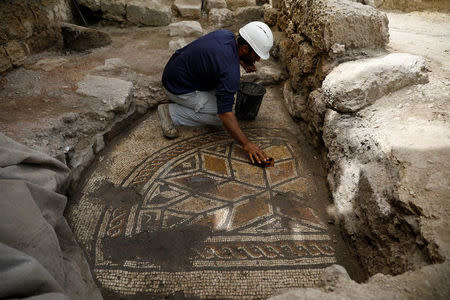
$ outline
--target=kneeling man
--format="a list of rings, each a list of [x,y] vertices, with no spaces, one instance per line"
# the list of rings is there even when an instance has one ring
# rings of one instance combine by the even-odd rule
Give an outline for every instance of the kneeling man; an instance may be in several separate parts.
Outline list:
[[[248,72],[256,71],[255,62],[261,59],[268,59],[270,50],[273,44],[273,36],[269,27],[264,23],[256,21],[248,24],[241,28],[237,37],[231,31],[225,30],[214,31],[194,41],[188,45],[176,51],[169,60],[163,72],[162,81],[168,97],[173,103],[158,105],[158,111],[164,135],[168,138],[178,138],[178,131],[176,126],[182,125],[186,126],[223,125],[229,133],[243,148],[247,152],[252,163],[265,161],[269,158],[257,145],[250,141],[241,129],[233,112],[234,96],[238,89],[240,78],[240,65]]]

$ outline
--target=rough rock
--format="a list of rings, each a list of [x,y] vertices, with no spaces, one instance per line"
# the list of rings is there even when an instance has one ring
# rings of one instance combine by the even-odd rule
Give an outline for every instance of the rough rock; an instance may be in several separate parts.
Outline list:
[[[64,40],[64,46],[69,49],[77,51],[83,51],[91,49],[105,46],[111,44],[111,37],[105,32],[96,29],[88,28],[67,23],[62,23],[61,28]]]
[[[234,15],[232,11],[228,9],[224,8],[220,9],[211,9],[208,15],[208,23],[215,28],[222,28],[232,26],[234,22]]]
[[[250,6],[246,7],[240,7],[236,9],[234,13],[235,21],[235,27],[241,27],[246,24],[252,21],[258,21],[263,19],[264,15],[264,8],[260,6]]]
[[[327,104],[334,109],[341,112],[355,112],[371,103],[386,94],[391,93],[406,86],[428,82],[428,77],[425,59],[414,55],[398,53],[394,53],[378,58],[372,58],[348,62],[341,64],[331,71],[323,82],[322,87]]]
[[[12,65],[16,67],[22,65],[24,62],[27,55],[25,51],[23,46],[17,41],[12,41],[10,42],[4,46],[4,49],[11,62]]]
[[[30,67],[34,69],[39,69],[43,70],[47,72],[52,70],[63,65],[64,64],[68,61],[67,59],[60,57],[62,58],[50,58],[42,59],[37,62],[33,65]]]
[[[303,115],[306,109],[307,101],[306,97],[300,94],[298,94],[294,93],[292,89],[290,80],[287,80],[284,85],[283,90],[283,95],[286,106],[290,115],[295,118],[301,118]]]
[[[170,41],[169,44],[169,48],[174,51],[179,49],[182,48],[188,44],[184,38],[178,38],[180,39],[175,39]]]
[[[308,37],[314,47],[318,48],[324,51],[329,51],[335,43],[345,45],[346,49],[365,48],[383,48],[387,43],[389,39],[388,26],[388,20],[385,14],[370,6],[346,0],[326,0],[312,1],[302,0],[298,1],[294,0],[287,0],[283,2],[282,11],[285,19],[292,21],[293,26],[298,29],[300,33]]]
[[[175,0],[174,2],[174,6],[182,17],[192,18],[199,19],[201,15],[202,0]]]
[[[320,137],[322,135],[322,131],[325,115],[327,109],[326,104],[324,100],[323,94],[320,89],[316,89],[310,93],[308,97],[307,108],[305,112],[301,117],[309,123],[313,134]]]
[[[257,64],[257,71],[250,73],[246,73],[244,69],[241,67],[241,80],[246,81],[255,82],[264,85],[270,85],[279,83],[285,81],[288,77],[288,76],[284,68],[278,64],[270,61],[264,61]]]
[[[446,237],[450,236],[449,224],[447,215],[450,210],[448,199],[450,192],[448,185],[450,165],[448,158],[450,139],[448,132],[449,88],[448,81],[443,79],[426,84],[407,87],[382,97],[370,106],[362,109],[355,115],[341,114],[331,110],[327,111],[323,128],[323,136],[331,166],[328,179],[338,215],[343,220],[343,224],[369,273],[374,274],[378,272],[396,274],[415,269],[430,263],[442,262],[450,253],[450,244]]]
[[[119,58],[109,58],[111,59],[106,59],[104,65],[94,68],[93,72],[94,71],[119,71],[125,69],[129,69],[130,67],[123,59]]]
[[[4,48],[5,47],[0,46],[0,73],[9,69],[13,66],[12,65],[8,56]]]
[[[324,288],[326,290],[332,291],[337,286],[341,283],[350,280],[350,277],[344,267],[335,264],[330,266],[325,269],[319,283],[319,286]]]
[[[133,86],[132,82],[119,79],[100,76],[87,75],[84,80],[78,83],[77,93],[87,96],[94,97],[103,103],[106,107],[105,111],[126,112],[129,106],[131,97],[133,90]]]
[[[78,0],[77,3],[82,6],[84,6],[90,9],[91,10],[96,11],[100,10],[101,4],[101,0]]]
[[[446,299],[450,293],[450,289],[448,285],[450,278],[450,265],[448,262],[443,264],[433,265],[425,267],[416,272],[408,272],[399,276],[392,277],[388,275],[378,274],[370,279],[369,282],[359,284],[347,277],[344,273],[340,274],[332,271],[337,277],[336,284],[323,286],[319,289],[306,288],[300,289],[294,289],[282,291],[268,299],[271,300],[302,300],[313,299],[336,300],[347,300],[368,299],[372,300],[381,299]],[[330,268],[336,268],[332,266],[325,270],[325,277],[330,272]]]
[[[151,26],[164,26],[169,24],[172,18],[172,14],[170,6],[164,3],[159,0],[146,1],[142,0],[133,0],[129,1],[126,7],[126,11],[127,19],[131,22],[135,24],[141,24]]]
[[[272,8],[264,11],[264,21],[267,25],[272,26],[276,25],[278,20],[279,11],[276,9]]]
[[[127,0],[102,0],[100,4],[101,10],[103,12],[102,16],[103,18],[121,22],[125,21]]]
[[[253,6],[257,5],[256,4],[256,0],[226,0],[227,4],[227,6],[230,10],[234,10],[240,7]]]
[[[169,35],[172,36],[193,36],[198,37],[202,36],[202,27],[199,22],[195,21],[181,21],[179,22],[173,23],[169,25]]]
[[[206,0],[205,10],[208,12],[212,9],[216,9],[227,8],[227,4],[226,0]]]

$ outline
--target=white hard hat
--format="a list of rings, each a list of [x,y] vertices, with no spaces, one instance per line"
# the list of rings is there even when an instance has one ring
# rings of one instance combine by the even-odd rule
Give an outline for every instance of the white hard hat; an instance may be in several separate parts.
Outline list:
[[[241,28],[240,27],[239,33],[249,44],[259,57],[265,60],[270,57],[269,51],[273,45],[273,36],[270,28],[264,22],[255,21],[247,24]]]

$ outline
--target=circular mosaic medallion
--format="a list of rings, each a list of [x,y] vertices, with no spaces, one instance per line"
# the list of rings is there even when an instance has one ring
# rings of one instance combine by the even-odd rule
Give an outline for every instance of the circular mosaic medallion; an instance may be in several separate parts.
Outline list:
[[[265,169],[249,164],[247,154],[223,132],[210,133],[180,141],[155,153],[143,161],[125,178],[120,186],[104,185],[93,192],[85,191],[85,195],[70,211],[72,223],[76,235],[88,254],[94,275],[102,288],[123,296],[134,295],[162,296],[180,293],[190,297],[211,298],[265,298],[284,288],[316,285],[321,269],[336,262],[334,250],[325,226],[304,199],[310,185],[314,185],[304,172],[284,129],[255,129],[245,131],[268,155],[275,158],[275,166]],[[108,196],[109,190],[111,201],[98,202],[95,198]]]

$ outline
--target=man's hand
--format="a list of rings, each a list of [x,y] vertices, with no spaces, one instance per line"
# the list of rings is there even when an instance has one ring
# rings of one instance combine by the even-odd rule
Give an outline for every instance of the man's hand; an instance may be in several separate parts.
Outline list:
[[[247,73],[256,72],[257,69],[256,68],[255,64],[249,65],[244,62],[241,59],[240,64],[244,69]]]
[[[252,163],[256,162],[261,163],[261,161],[267,161],[268,157],[257,145],[250,141],[244,133],[240,128],[236,118],[233,112],[228,112],[223,114],[219,114],[219,118],[220,118],[224,126],[228,131],[233,138],[240,143],[246,152],[247,152]]]
[[[243,148],[248,154],[252,163],[258,162],[259,164],[263,161],[267,161],[269,157],[266,155],[264,151],[260,149],[257,145],[252,142],[248,142],[247,144],[243,145]]]

